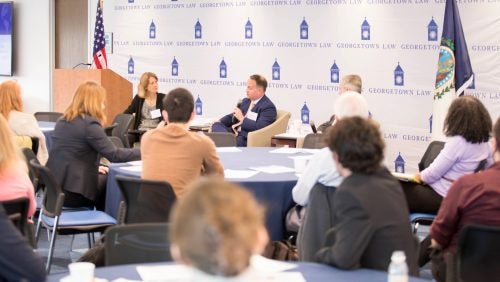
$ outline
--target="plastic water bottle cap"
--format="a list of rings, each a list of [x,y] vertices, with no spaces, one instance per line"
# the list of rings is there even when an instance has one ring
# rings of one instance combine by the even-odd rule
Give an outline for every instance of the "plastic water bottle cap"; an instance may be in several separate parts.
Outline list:
[[[398,262],[404,262],[406,259],[405,253],[402,251],[394,251],[391,257],[391,261]]]

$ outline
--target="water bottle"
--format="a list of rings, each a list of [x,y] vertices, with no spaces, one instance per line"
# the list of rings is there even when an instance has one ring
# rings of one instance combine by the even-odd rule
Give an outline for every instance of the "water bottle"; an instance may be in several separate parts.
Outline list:
[[[402,251],[394,251],[391,257],[391,262],[388,269],[388,282],[407,282],[409,281],[408,274],[408,266],[407,266],[405,253]]]

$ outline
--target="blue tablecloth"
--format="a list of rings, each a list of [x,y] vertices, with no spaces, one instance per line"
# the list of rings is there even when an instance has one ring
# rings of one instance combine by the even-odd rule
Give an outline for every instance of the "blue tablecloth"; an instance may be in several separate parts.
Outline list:
[[[46,141],[46,146],[48,150],[49,152],[52,144],[52,135],[56,122],[38,121],[38,125],[45,137]]]
[[[347,282],[359,282],[363,281],[372,282],[387,282],[387,274],[386,272],[367,269],[362,269],[347,271],[340,270],[326,265],[311,263],[294,263],[297,267],[287,271],[291,272],[299,272],[302,274],[306,281],[324,281]],[[95,273],[95,277],[104,278],[110,281],[120,278],[125,278],[131,280],[140,280],[140,277],[136,270],[136,266],[142,265],[147,266],[152,266],[173,263],[152,263],[146,264],[126,265],[96,268]],[[58,281],[69,273],[54,275],[49,276],[47,282]],[[412,277],[408,280],[411,282],[429,282],[430,280]]]
[[[266,210],[266,223],[271,240],[279,240],[283,238],[284,234],[284,219],[289,208],[293,205],[293,201],[291,191],[297,181],[297,176],[293,172],[287,173],[271,174],[262,172],[250,178],[246,179],[229,179],[232,183],[237,183],[248,189],[255,195],[259,202],[265,206]],[[280,154],[268,153],[272,150],[276,150],[276,148],[240,148],[243,152],[224,152],[218,153],[225,169],[246,169],[255,166],[281,165],[293,168],[293,159],[290,158],[291,154]],[[116,175],[122,175],[136,177],[140,177],[140,172],[132,172],[122,169],[123,166],[128,166],[128,164],[120,163],[122,164],[111,164],[107,183],[106,202],[106,212],[116,218],[121,197],[117,183],[115,179]]]

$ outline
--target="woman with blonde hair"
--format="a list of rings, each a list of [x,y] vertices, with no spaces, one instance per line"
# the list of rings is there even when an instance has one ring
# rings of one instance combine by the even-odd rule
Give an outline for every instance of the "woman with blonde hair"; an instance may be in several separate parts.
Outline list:
[[[138,86],[138,92],[127,109],[123,112],[127,114],[135,114],[135,119],[133,129],[140,130],[147,130],[156,128],[161,121],[161,113],[163,109],[163,104],[162,102],[166,94],[158,93],[158,77],[153,72],[144,72],[141,76]]]
[[[23,105],[21,97],[21,86],[15,81],[9,80],[0,84],[0,114],[8,121],[8,125],[15,135],[24,135],[38,138],[39,142],[37,157],[41,164],[46,164],[48,157],[48,151],[46,145],[45,136],[38,126],[37,120],[35,118],[32,114],[22,112],[23,108]]]
[[[252,255],[261,253],[267,244],[268,239],[267,232],[264,226],[264,211],[249,192],[234,184],[214,179],[198,181],[192,185],[188,191],[174,206],[171,216],[170,235],[172,256],[176,261],[193,267],[193,281],[214,281],[232,279],[239,281],[259,281],[258,273],[251,267],[251,259]]]
[[[140,149],[131,149],[117,148],[106,135],[102,125],[105,121],[105,89],[95,82],[88,81],[83,83],[77,88],[72,101],[65,111],[63,116],[56,124],[52,137],[52,145],[47,165],[65,192],[65,207],[92,207],[96,206],[101,210],[104,206],[104,198],[105,182],[98,186],[98,172],[105,175],[108,171],[99,165],[100,156],[104,157],[113,162],[124,162],[140,159]]]
[[[14,141],[14,137],[6,121],[2,115],[0,115],[0,201],[5,201],[25,197],[29,199],[28,217],[31,217],[34,213],[36,209],[36,202],[34,194],[34,188],[28,176],[28,169],[19,149]]]

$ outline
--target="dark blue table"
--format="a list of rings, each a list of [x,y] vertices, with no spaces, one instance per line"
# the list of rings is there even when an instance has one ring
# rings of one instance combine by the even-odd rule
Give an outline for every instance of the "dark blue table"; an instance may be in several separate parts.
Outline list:
[[[284,219],[288,210],[293,204],[292,194],[291,191],[297,181],[297,176],[293,173],[268,174],[260,172],[256,175],[247,179],[228,179],[229,181],[239,184],[248,189],[253,193],[260,203],[264,205],[266,209],[266,223],[271,240],[278,240],[283,239],[284,233]],[[281,165],[293,168],[293,160],[289,156],[304,155],[302,153],[290,155],[291,154],[279,154],[269,153],[269,151],[278,149],[272,148],[252,147],[254,148],[240,148],[243,152],[233,153],[226,152],[218,153],[225,169],[234,169],[241,170],[256,166]],[[129,164],[121,163],[119,164],[111,164],[108,178],[106,196],[106,212],[116,218],[121,197],[117,183],[115,179],[116,175],[122,175],[134,177],[140,177],[140,173],[121,169]]]
[[[367,269],[362,269],[347,271],[341,270],[325,265],[313,263],[295,263],[296,268],[287,270],[289,272],[299,272],[302,274],[306,281],[323,281],[346,282],[358,282],[362,281],[377,282],[387,282],[387,274],[386,272]],[[100,278],[104,278],[110,281],[120,278],[125,278],[131,280],[136,280],[140,281],[141,278],[135,268],[140,265],[149,266],[162,265],[162,263],[150,263],[151,264],[140,264],[113,266],[109,267],[96,268],[95,273],[95,277]],[[58,281],[69,273],[54,275],[48,276],[47,282]],[[408,280],[411,282],[429,282],[430,280],[412,277]],[[172,264],[170,263],[163,263],[164,264]]]
[[[56,122],[38,121],[38,125],[45,137],[46,141],[46,146],[48,150],[49,152],[52,144],[52,135]]]

